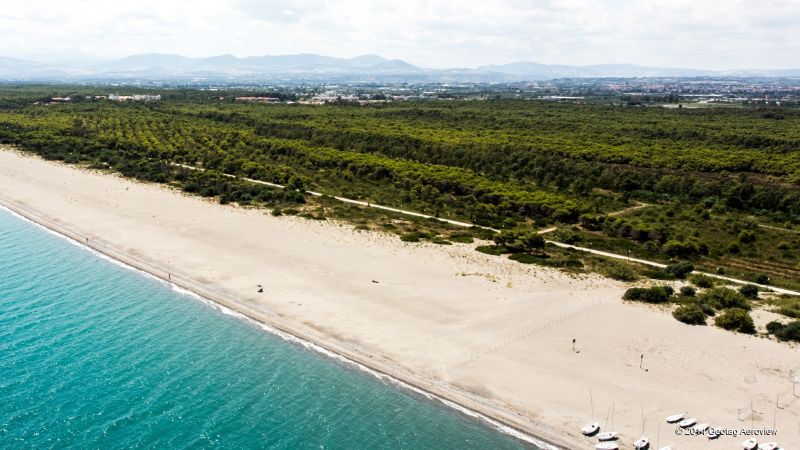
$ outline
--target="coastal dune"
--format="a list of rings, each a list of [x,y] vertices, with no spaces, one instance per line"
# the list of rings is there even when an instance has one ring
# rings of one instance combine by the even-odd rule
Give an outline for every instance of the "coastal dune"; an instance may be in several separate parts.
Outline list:
[[[711,425],[733,429],[776,428],[779,435],[770,439],[790,448],[799,446],[800,398],[792,396],[791,371],[800,369],[798,347],[761,338],[734,334],[712,327],[692,327],[677,322],[666,310],[620,301],[626,285],[596,276],[574,276],[476,252],[472,245],[410,244],[377,232],[358,232],[348,225],[289,217],[273,217],[263,210],[224,206],[161,186],[140,183],[113,175],[87,171],[5,150],[0,152],[0,204],[105,253],[289,333],[563,448],[590,448],[592,441],[580,435],[579,428],[594,417],[604,425],[612,402],[615,410],[613,428],[621,433],[625,449],[644,431],[655,443],[657,423],[661,422],[659,444],[684,449],[729,449],[745,438],[722,438],[711,443],[703,437],[677,436],[662,418],[686,411]]]

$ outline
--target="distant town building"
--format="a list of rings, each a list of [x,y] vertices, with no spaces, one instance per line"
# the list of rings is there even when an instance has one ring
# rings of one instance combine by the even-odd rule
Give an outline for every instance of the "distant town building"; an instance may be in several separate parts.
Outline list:
[[[108,97],[109,100],[122,102],[123,101],[161,101],[161,95],[142,95],[122,96],[115,94],[110,94]]]
[[[280,103],[280,99],[275,97],[253,96],[244,96],[242,97],[237,97],[234,99],[238,102],[261,103]]]

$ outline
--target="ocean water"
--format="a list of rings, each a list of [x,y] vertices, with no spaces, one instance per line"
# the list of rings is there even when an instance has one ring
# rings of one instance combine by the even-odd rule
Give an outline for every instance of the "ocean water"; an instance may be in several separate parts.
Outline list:
[[[536,448],[481,421],[349,364],[269,333],[256,324],[236,317],[158,280],[117,264],[0,208],[0,449],[55,448],[152,448],[157,449],[190,448],[360,449],[389,448],[426,449],[505,449]]]

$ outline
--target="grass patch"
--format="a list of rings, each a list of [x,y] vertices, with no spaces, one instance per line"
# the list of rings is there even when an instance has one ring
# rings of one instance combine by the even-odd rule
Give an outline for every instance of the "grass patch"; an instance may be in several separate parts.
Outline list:
[[[800,297],[781,295],[781,296],[770,299],[768,303],[774,307],[772,311],[790,318],[800,319]]]
[[[621,281],[629,282],[638,280],[639,276],[637,272],[631,268],[625,265],[613,263],[609,263],[609,265],[601,272],[603,275],[616,280]]]

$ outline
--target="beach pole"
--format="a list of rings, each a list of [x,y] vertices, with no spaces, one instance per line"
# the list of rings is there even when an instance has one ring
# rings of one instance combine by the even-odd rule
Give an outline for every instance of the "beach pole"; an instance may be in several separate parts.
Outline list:
[[[642,421],[642,436],[644,436],[645,432],[645,417],[644,413],[643,406],[641,407]]]
[[[660,448],[658,444],[659,444],[660,436],[660,421],[658,421],[657,424],[657,431],[656,444],[656,448],[658,449]]]

